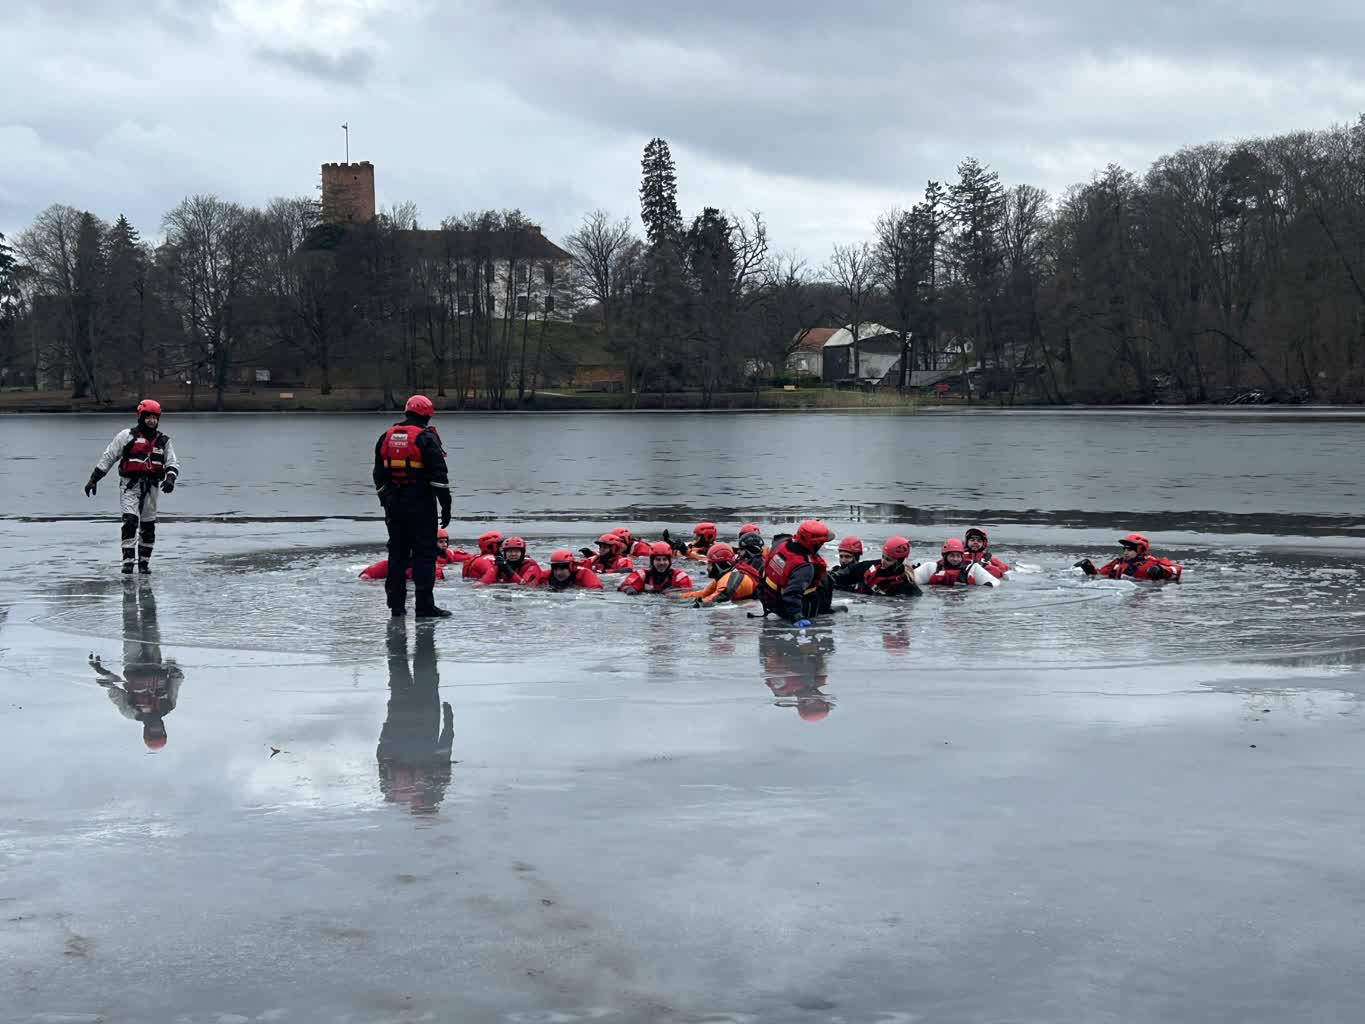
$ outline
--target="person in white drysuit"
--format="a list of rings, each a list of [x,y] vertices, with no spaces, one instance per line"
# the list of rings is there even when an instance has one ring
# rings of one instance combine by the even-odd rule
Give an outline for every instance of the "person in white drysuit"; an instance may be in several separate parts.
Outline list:
[[[179,464],[169,437],[158,431],[161,409],[158,402],[146,398],[137,405],[137,426],[119,431],[99,459],[83,489],[87,496],[95,495],[98,481],[117,464],[120,480],[122,573],[132,574],[136,552],[138,570],[145,575],[150,573],[150,561],[155,541],[155,525],[159,489],[166,493],[172,492],[179,473]]]

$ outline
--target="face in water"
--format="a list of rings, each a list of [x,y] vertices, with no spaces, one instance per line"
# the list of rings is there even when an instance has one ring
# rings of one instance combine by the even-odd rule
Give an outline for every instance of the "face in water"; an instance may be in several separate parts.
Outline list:
[[[958,568],[962,566],[963,562],[963,553],[956,551],[950,551],[945,554],[944,558],[946,565],[952,568]]]
[[[552,575],[555,580],[559,582],[564,582],[568,580],[571,575],[571,569],[570,565],[563,563],[557,563],[552,566]]]
[[[1138,556],[1137,547],[1130,542],[1121,542],[1119,557],[1122,560],[1130,560],[1134,559]]]
[[[978,534],[971,534],[966,537],[965,545],[970,551],[977,552],[985,549],[985,539]]]
[[[506,562],[513,564],[521,562],[524,556],[524,550],[514,547],[512,548],[504,548],[502,552],[503,557]]]
[[[841,551],[839,554],[839,561],[841,566],[848,566],[853,564],[857,561],[857,557],[853,553],[846,551]]]
[[[662,574],[668,571],[671,565],[671,559],[665,556],[659,555],[651,556],[651,566],[654,572],[658,574]]]

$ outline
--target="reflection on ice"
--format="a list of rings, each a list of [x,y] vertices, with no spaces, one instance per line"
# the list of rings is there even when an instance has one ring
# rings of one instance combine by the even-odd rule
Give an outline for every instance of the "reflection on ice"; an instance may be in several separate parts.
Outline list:
[[[174,659],[163,660],[155,597],[148,581],[128,579],[124,581],[122,601],[123,613],[123,652],[121,676],[107,668],[99,654],[92,653],[89,662],[110,700],[124,717],[142,723],[144,743],[149,750],[159,750],[166,745],[168,736],[164,718],[177,707],[183,674]]]
[[[440,700],[434,624],[419,624],[410,668],[406,632],[401,619],[390,623],[387,635],[387,656],[390,696],[376,754],[380,789],[386,802],[407,804],[414,815],[434,814],[444,798],[452,774],[453,716],[451,704]]]

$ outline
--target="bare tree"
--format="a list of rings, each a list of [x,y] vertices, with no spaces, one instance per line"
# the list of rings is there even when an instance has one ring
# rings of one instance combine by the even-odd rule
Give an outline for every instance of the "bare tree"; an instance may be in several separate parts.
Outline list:
[[[163,222],[176,307],[190,334],[193,347],[190,370],[192,402],[199,369],[209,370],[217,407],[221,409],[228,380],[243,334],[239,305],[249,292],[257,255],[251,214],[239,205],[208,195],[197,195],[186,199],[165,215]]]
[[[628,219],[613,220],[605,210],[597,209],[586,215],[580,228],[566,238],[564,246],[573,259],[573,280],[580,297],[580,305],[591,305],[600,319],[604,343],[608,350],[620,353],[625,363],[625,386],[628,393],[633,389],[640,352],[638,331],[623,329],[623,323],[632,294],[633,285],[638,281],[645,253],[643,243],[635,234]]]
[[[852,374],[855,381],[861,380],[860,346],[859,341],[864,318],[874,296],[876,276],[876,267],[871,247],[867,241],[849,245],[835,245],[825,272],[827,276],[837,287],[841,302],[841,313],[846,318],[852,337]]]

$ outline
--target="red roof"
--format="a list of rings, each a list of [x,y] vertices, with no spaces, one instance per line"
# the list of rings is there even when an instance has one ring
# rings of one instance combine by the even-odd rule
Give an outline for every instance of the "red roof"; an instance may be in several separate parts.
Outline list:
[[[821,327],[808,330],[798,345],[798,349],[807,350],[820,350],[833,335],[838,332],[839,328],[829,328]]]

